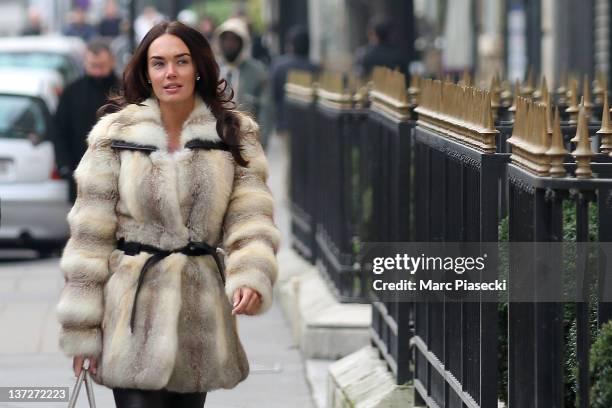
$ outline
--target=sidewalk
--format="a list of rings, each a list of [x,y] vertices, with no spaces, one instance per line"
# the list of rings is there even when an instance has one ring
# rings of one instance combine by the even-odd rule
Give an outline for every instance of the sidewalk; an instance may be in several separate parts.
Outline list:
[[[71,360],[63,356],[58,347],[59,327],[53,310],[64,282],[56,259],[40,260],[6,260],[0,252],[0,386],[60,386],[73,388],[74,380],[71,370]],[[239,331],[251,365],[251,376],[233,390],[221,390],[210,392],[205,407],[228,408],[314,408],[311,393],[305,378],[305,368],[298,349],[291,336],[288,325],[279,307],[276,303],[267,314],[257,317],[240,316],[238,322]],[[279,140],[273,137],[269,148],[270,174],[270,185],[277,202],[277,223],[283,234],[284,243],[281,251],[285,251],[289,244],[289,216],[286,204],[285,171],[287,161],[282,152],[283,148]],[[110,389],[95,385],[96,402],[99,408],[115,407]],[[15,407],[32,408],[43,403],[0,403],[0,407]],[[65,407],[67,403],[44,403],[45,408]],[[87,407],[84,389],[77,407]]]

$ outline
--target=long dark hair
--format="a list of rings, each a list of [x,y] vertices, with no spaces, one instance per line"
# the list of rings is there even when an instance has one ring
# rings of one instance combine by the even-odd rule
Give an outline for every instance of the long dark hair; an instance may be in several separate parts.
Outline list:
[[[221,138],[228,146],[236,162],[243,166],[248,164],[241,155],[240,124],[239,115],[235,112],[234,93],[225,80],[219,78],[220,71],[209,42],[200,32],[178,21],[169,22],[165,21],[156,25],[148,32],[140,43],[126,67],[123,74],[122,90],[109,98],[109,103],[102,107],[99,112],[100,116],[118,110],[129,104],[139,104],[151,96],[153,91],[147,80],[147,55],[149,47],[153,41],[164,34],[172,34],[181,39],[189,49],[198,74],[202,79],[195,82],[195,91],[208,106],[217,121],[217,132]]]

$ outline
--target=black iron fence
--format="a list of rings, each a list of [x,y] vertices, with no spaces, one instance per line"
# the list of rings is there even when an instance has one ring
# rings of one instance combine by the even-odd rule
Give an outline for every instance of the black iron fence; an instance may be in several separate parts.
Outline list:
[[[312,102],[312,95],[307,94],[301,99],[292,98],[287,104],[287,117],[292,126],[291,133],[290,182],[291,212],[291,226],[293,237],[292,243],[294,247],[304,258],[314,263],[316,258],[315,235],[315,194],[316,188],[313,170],[317,159],[317,147],[312,138],[314,134],[314,106]]]
[[[568,141],[561,136],[562,128],[557,118],[553,124],[550,145],[558,148],[554,151],[548,150],[549,166],[535,168],[532,160],[525,161],[524,141],[530,136],[518,130],[508,142],[515,146],[513,163],[508,166],[509,214],[509,240],[516,242],[612,242],[610,227],[612,215],[609,203],[612,184],[612,167],[608,154],[592,152],[589,136],[594,134],[591,127],[587,128],[587,119],[581,109],[572,155],[576,161],[571,163],[565,149]],[[591,324],[596,319],[598,327],[611,318],[609,304],[596,301],[604,283],[603,279],[594,283],[595,289],[583,301],[576,303],[549,302],[508,304],[508,401],[510,406],[564,406],[591,407],[590,392],[592,375],[589,371],[590,347],[596,336],[597,328]],[[563,276],[569,272],[569,276],[581,276],[576,271],[589,262],[590,252],[577,251],[561,256],[546,259],[547,268],[535,268],[538,273],[533,278],[533,286],[536,296],[551,296],[550,290],[563,291]],[[510,258],[510,273],[520,268],[535,267],[544,255],[536,252],[533,258],[522,259]],[[557,288],[541,287],[535,282],[551,270],[560,284]],[[610,273],[603,264],[592,264],[588,269],[599,269],[600,277]],[[532,123],[541,123],[544,117],[534,117]],[[528,109],[533,110],[533,104],[524,101]],[[548,135],[541,139],[547,144]],[[608,114],[607,103],[603,110]]]
[[[493,128],[492,113],[488,94],[467,94],[458,86],[427,81],[424,85],[421,107],[417,108],[419,121],[415,131],[416,237],[417,242],[496,242],[498,238],[499,210],[505,167],[510,155],[496,153],[495,140],[498,132]],[[420,400],[428,406],[451,407],[494,407],[497,403],[498,362],[497,349],[490,346],[497,342],[497,304],[482,302],[429,302],[415,304],[415,334],[411,341],[415,348],[415,389]],[[434,97],[441,92],[449,96],[444,100]],[[441,119],[451,124],[442,131]],[[480,111],[479,115],[473,115],[471,110]]]
[[[497,407],[500,400],[511,407],[589,407],[589,352],[597,332],[590,323],[595,315],[599,326],[612,316],[609,304],[596,299],[576,304],[550,303],[418,303],[383,301],[368,293],[368,280],[359,267],[362,242],[496,242],[506,240],[520,242],[551,242],[567,240],[612,242],[612,168],[608,154],[612,149],[612,128],[594,118],[599,113],[608,111],[607,106],[595,105],[589,122],[580,122],[571,110],[556,124],[552,119],[552,99],[541,99],[542,105],[519,99],[518,106],[491,108],[493,94],[462,86],[426,81],[420,85],[420,105],[415,112],[402,78],[384,69],[376,72],[368,108],[346,96],[346,86],[335,93],[321,92],[309,101],[295,95],[307,95],[310,83],[294,88],[294,97],[289,99],[292,153],[293,246],[318,266],[341,301],[372,301],[371,339],[399,383],[413,382],[417,400],[430,407]],[[510,259],[510,272],[526,260]],[[601,147],[602,153],[590,154],[590,146]],[[572,101],[556,101],[571,108]],[[561,270],[566,259],[556,259]],[[608,273],[600,264],[600,276]]]
[[[359,144],[367,113],[363,110],[351,108],[335,108],[317,102],[314,126],[317,132],[312,141],[319,147],[318,157],[312,169],[316,187],[315,200],[315,240],[317,251],[316,264],[331,284],[330,286],[340,301],[359,302],[367,302],[367,289],[360,269],[355,266],[360,225],[360,213],[361,205],[358,192],[359,182],[358,177],[351,177],[358,174]]]
[[[414,238],[413,184],[413,133],[416,122],[409,112],[409,101],[396,93],[394,98],[385,95],[389,94],[394,95],[394,91],[405,89],[405,85],[401,76],[378,71],[375,75],[372,102],[367,123],[367,132],[363,133],[360,143],[359,156],[360,168],[359,174],[360,186],[359,191],[362,198],[362,220],[366,220],[360,235],[361,241],[384,242],[400,242],[409,241]],[[410,303],[378,299],[375,294],[371,294],[372,310],[371,338],[399,383],[403,383],[412,379],[412,370],[413,360],[411,351],[402,340],[411,338],[414,334],[414,307]]]

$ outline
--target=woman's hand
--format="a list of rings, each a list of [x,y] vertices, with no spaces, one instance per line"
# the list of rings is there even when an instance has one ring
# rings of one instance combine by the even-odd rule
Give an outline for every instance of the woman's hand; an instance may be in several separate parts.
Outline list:
[[[86,358],[88,358],[90,363],[89,368],[91,374],[95,375],[97,371],[97,361],[94,357],[75,356],[73,359],[73,369],[76,377],[78,377],[82,371],[83,363]]]
[[[241,314],[252,315],[256,313],[261,305],[261,295],[255,290],[244,286],[235,290],[233,297],[233,305],[232,314],[234,315]]]

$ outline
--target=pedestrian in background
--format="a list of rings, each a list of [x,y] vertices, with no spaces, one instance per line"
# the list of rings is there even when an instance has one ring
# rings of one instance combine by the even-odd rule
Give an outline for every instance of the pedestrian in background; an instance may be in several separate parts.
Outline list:
[[[41,10],[34,6],[29,6],[27,14],[27,23],[25,29],[21,33],[22,36],[40,35],[43,33]]]
[[[129,20],[122,20],[120,27],[120,34],[111,40],[110,45],[112,53],[115,58],[115,73],[119,76],[121,76],[132,55],[132,47],[130,33],[130,24]]]
[[[119,10],[117,5],[114,0],[108,0],[105,5],[103,18],[100,21],[98,25],[98,33],[100,36],[114,38],[118,36],[121,32],[121,27],[122,19],[119,14]]]
[[[184,24],[197,29],[198,22],[198,18],[197,13],[196,13],[192,10],[188,9],[184,9],[179,12],[177,16],[177,20]]]
[[[82,39],[87,42],[96,36],[96,30],[93,25],[92,25],[87,22],[87,18],[85,10],[80,7],[77,7],[69,13],[68,18],[69,22],[67,27],[64,29],[63,34],[67,36],[76,36]]]
[[[209,42],[213,40],[214,33],[217,27],[217,23],[215,19],[211,16],[204,16],[200,21],[199,25],[199,29],[201,33]]]
[[[141,14],[135,19],[134,26],[135,33],[137,42],[140,42],[146,34],[152,27],[161,22],[165,20],[165,16],[158,11],[154,6],[148,6],[143,9]]]
[[[235,101],[238,107],[254,115],[260,125],[262,137],[262,142],[265,148],[267,143],[269,127],[269,103],[268,76],[265,66],[259,61],[251,57],[251,42],[247,26],[241,18],[230,18],[216,29],[214,41],[217,49],[220,66],[221,77],[225,79],[235,94]]]
[[[68,85],[61,95],[55,117],[56,130],[55,135],[55,145],[57,165],[61,176],[70,181],[70,197],[73,202],[76,195],[73,173],[87,148],[86,137],[97,120],[96,113],[107,101],[107,97],[111,91],[119,86],[119,81],[113,71],[115,62],[107,42],[101,39],[94,39],[88,43],[84,57],[85,75]]]
[[[88,136],[89,147],[76,171],[78,198],[68,217],[72,233],[60,263],[66,282],[56,311],[62,326],[59,343],[64,352],[73,357],[74,374],[79,375],[84,359],[88,357],[94,381],[112,388],[117,408],[202,408],[208,391],[234,387],[248,376],[249,364],[237,333],[236,314],[261,314],[272,305],[272,287],[277,277],[276,253],[281,235],[273,223],[273,199],[266,184],[268,171],[266,159],[258,137],[258,126],[249,116],[235,110],[209,44],[199,32],[179,22],[164,22],[153,27],[137,48],[125,71],[122,92],[109,107],[114,112],[102,117]],[[217,248],[222,243],[227,256],[225,273]]]
[[[265,66],[269,66],[271,62],[271,56],[266,44],[264,44],[263,36],[255,30],[251,19],[247,12],[242,8],[239,8],[233,13],[232,18],[237,18],[243,21],[247,28],[250,38],[251,57],[262,62]]]
[[[285,110],[285,92],[284,88],[287,80],[287,75],[290,70],[297,70],[318,73],[320,67],[309,60],[309,48],[310,44],[308,32],[305,27],[299,26],[294,26],[289,30],[286,48],[288,53],[278,57],[273,61],[271,69],[271,75],[272,93],[276,131],[282,134],[287,131],[287,120]]]
[[[397,69],[406,76],[408,72],[408,60],[401,53],[390,45],[389,40],[392,28],[388,20],[383,17],[378,16],[369,21],[367,33],[368,44],[357,49],[355,53],[354,66],[357,75],[362,78],[369,78],[375,66],[383,66],[392,69]]]

